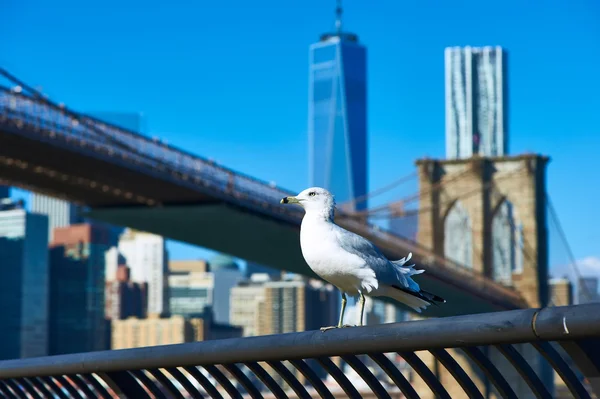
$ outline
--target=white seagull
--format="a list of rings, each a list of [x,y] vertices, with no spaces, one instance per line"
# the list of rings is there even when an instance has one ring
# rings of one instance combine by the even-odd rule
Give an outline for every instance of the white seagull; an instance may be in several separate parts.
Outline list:
[[[446,303],[443,298],[420,289],[419,285],[412,279],[412,275],[423,273],[425,270],[415,270],[413,265],[406,265],[413,254],[396,261],[390,261],[368,240],[339,226],[334,223],[334,215],[335,201],[333,195],[323,188],[313,187],[305,190],[296,196],[284,197],[280,202],[284,204],[299,204],[305,211],[301,226],[300,241],[303,257],[311,269],[319,276],[339,289],[342,296],[342,306],[338,326],[322,327],[321,332],[332,328],[351,327],[342,323],[346,304],[346,294],[353,296],[360,295],[360,325],[363,326],[363,315],[366,295],[374,297],[381,296],[390,297],[412,308],[419,313],[428,306],[437,302]]]

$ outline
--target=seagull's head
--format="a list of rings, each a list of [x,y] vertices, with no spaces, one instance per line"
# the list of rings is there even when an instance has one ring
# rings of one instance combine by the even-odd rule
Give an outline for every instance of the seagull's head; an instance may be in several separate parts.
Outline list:
[[[334,196],[330,192],[323,188],[317,187],[311,187],[303,191],[296,196],[291,196],[285,197],[279,201],[283,204],[298,204],[304,208],[306,212],[317,212],[324,213],[327,215],[333,215],[335,204]]]

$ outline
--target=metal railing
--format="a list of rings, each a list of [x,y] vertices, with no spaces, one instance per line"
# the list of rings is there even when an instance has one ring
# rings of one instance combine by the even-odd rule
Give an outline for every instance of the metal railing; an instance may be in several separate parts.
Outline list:
[[[299,223],[303,214],[292,207],[283,207],[278,203],[281,198],[292,194],[291,192],[216,164],[208,160],[128,130],[53,104],[44,99],[31,97],[0,86],[0,124],[18,130],[19,134],[30,136],[35,139],[43,138],[57,144],[68,145],[71,149],[114,162],[120,162],[131,168],[172,180],[228,202],[233,202],[281,218]],[[433,253],[422,245],[371,225],[344,217],[338,223],[372,240],[378,246],[389,251],[400,248],[413,252],[417,260],[433,267],[429,271],[442,275],[456,284],[469,287],[479,292],[485,292],[491,298],[502,298],[516,307],[522,307],[526,305],[521,295],[515,290],[492,280],[481,273]],[[156,202],[141,198],[145,203],[152,204]]]
[[[600,303],[575,306],[520,310],[331,330],[325,332],[313,331],[152,347],[3,361],[0,362],[0,394],[8,398],[151,398],[213,397],[252,398],[371,397],[384,398],[399,397],[414,398],[434,396],[442,398],[460,397],[483,398],[492,393],[505,398],[539,397],[550,398],[554,396],[553,369],[574,397],[587,398],[600,394]]]

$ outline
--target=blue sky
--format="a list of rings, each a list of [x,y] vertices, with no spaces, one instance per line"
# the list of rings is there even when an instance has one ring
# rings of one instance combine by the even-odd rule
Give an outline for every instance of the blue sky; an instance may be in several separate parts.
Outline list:
[[[78,1],[70,0],[10,2],[0,0],[3,21],[0,25],[0,64],[31,84],[38,85],[54,99],[82,111],[144,112],[149,133],[233,168],[293,190],[301,190],[307,185],[307,95],[308,47],[322,32],[333,29],[334,0],[193,2],[181,1]],[[415,158],[444,156],[444,47],[458,45],[501,45],[509,51],[510,109],[510,153],[532,151],[550,155],[548,187],[577,258],[600,258],[599,239],[600,210],[597,205],[600,192],[597,161],[600,149],[600,23],[600,3],[594,0],[470,1],[411,1],[381,0],[374,2],[345,0],[344,27],[358,34],[368,48],[370,189],[375,189],[413,171]],[[174,242],[169,245],[173,258],[203,256],[204,252]],[[414,183],[379,197],[375,205],[411,194],[417,189]],[[566,253],[554,245],[554,263],[567,262]]]

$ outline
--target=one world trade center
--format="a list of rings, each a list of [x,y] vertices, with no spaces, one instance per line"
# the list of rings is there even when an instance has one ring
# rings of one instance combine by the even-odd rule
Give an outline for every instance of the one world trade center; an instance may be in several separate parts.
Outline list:
[[[366,48],[359,43],[357,35],[342,31],[341,22],[342,9],[338,1],[335,33],[328,33],[321,36],[320,41],[310,46],[309,97],[309,173],[310,185],[323,187],[334,193],[339,208],[348,211],[359,211],[367,208],[366,193],[367,185],[367,83]]]

